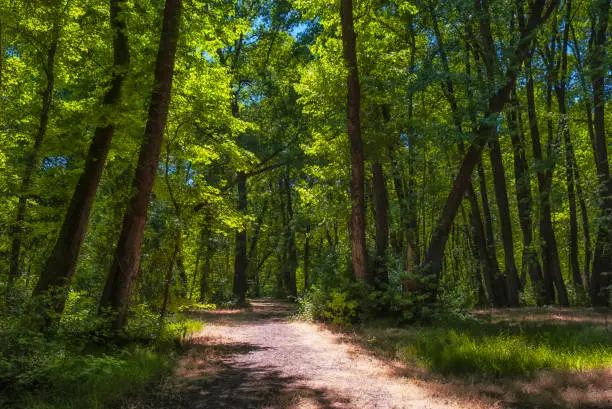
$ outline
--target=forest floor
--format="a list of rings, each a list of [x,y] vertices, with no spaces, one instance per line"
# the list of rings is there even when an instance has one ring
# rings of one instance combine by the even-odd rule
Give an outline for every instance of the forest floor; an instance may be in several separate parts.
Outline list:
[[[192,338],[193,345],[180,363],[176,375],[153,394],[154,400],[151,407],[198,409],[209,408],[323,409],[462,408],[537,408],[551,405],[539,403],[553,403],[552,407],[612,408],[611,370],[591,371],[567,378],[546,375],[530,380],[486,382],[439,376],[374,354],[360,342],[360,334],[334,333],[323,326],[291,320],[295,310],[293,305],[269,300],[256,300],[251,302],[251,308],[239,310],[220,310],[201,313],[200,317],[206,324],[202,332]]]

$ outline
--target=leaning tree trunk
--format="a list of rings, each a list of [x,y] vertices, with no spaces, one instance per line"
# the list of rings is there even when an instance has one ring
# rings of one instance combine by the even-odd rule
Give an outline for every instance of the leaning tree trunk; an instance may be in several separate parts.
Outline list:
[[[121,90],[126,76],[130,57],[125,18],[120,15],[128,0],[110,0],[110,22],[113,32],[114,59],[110,86],[103,99],[102,112],[108,112],[103,124],[97,127],[87,156],[84,170],[80,177],[75,189],[62,225],[59,236],[51,254],[47,260],[34,292],[34,296],[47,294],[53,289],[64,289],[53,294],[52,311],[59,316],[63,311],[67,295],[65,287],[69,285],[75,272],[79,253],[88,226],[90,214],[111,144],[115,129],[115,124],[109,114],[115,111],[121,99]]]
[[[364,189],[364,158],[360,119],[360,87],[358,73],[356,46],[356,38],[353,20],[353,5],[352,0],[340,0],[340,11],[344,61],[348,70],[347,83],[347,108],[348,134],[350,145],[351,167],[351,203],[352,207],[351,224],[351,239],[352,261],[355,279],[371,282],[372,277],[367,268],[367,262],[365,206]]]
[[[47,54],[46,64],[44,68],[46,82],[46,86],[42,92],[42,106],[38,128],[34,140],[34,144],[31,151],[26,160],[24,174],[21,185],[14,227],[12,231],[12,239],[9,263],[8,290],[12,288],[13,281],[19,277],[21,250],[25,225],[24,227],[27,207],[27,200],[32,183],[33,175],[39,159],[39,156],[43,141],[46,135],[53,98],[55,82],[55,60],[59,40],[60,26],[57,24],[52,27],[52,36],[50,45]]]
[[[166,0],[161,34],[155,70],[153,88],[147,122],[133,184],[135,192],[129,203],[123,222],[122,229],[116,249],[113,263],[107,279],[100,303],[100,311],[108,309],[114,314],[111,323],[114,329],[122,329],[126,322],[131,296],[139,271],[141,248],[146,222],[148,206],[158,164],[169,107],[173,80],[175,55],[178,41],[182,0]]]
[[[531,6],[531,13],[525,28],[521,33],[521,37],[514,53],[514,60],[506,73],[505,84],[490,97],[484,119],[479,126],[468,151],[465,156],[439,219],[429,246],[424,264],[424,268],[428,275],[433,277],[432,290],[429,295],[429,302],[433,301],[436,297],[438,281],[442,266],[442,259],[449,232],[463,197],[471,179],[471,175],[479,159],[493,127],[496,122],[497,115],[504,107],[515,84],[519,69],[528,54],[526,46],[530,43],[532,35],[542,21],[546,19],[549,12],[544,12],[545,0],[536,0]],[[556,6],[556,1],[554,0],[549,8]]]
[[[593,92],[594,121],[594,149],[599,191],[600,220],[595,248],[592,271],[590,292],[593,305],[598,306],[605,306],[610,304],[612,296],[612,193],[612,181],[610,180],[605,121],[605,77],[606,73],[605,60],[607,33],[607,27],[610,9],[610,0],[600,0],[595,2],[595,21],[592,33],[591,68],[590,73]]]

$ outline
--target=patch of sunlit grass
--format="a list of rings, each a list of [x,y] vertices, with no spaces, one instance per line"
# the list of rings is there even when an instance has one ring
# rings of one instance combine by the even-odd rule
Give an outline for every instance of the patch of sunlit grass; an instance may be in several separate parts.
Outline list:
[[[399,329],[363,328],[363,332],[371,348],[389,357],[398,359],[406,363],[417,364],[431,371],[447,375],[463,375],[470,374],[494,377],[532,376],[539,370],[582,370],[612,367],[612,333],[609,329],[582,325],[574,326],[539,325],[528,323],[513,326],[475,321],[467,322],[447,323],[429,327],[418,327]]]

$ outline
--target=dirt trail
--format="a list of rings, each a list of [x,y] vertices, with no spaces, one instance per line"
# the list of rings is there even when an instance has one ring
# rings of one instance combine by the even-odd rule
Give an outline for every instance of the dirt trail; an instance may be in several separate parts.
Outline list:
[[[172,407],[194,408],[340,408],[344,409],[391,408],[428,408],[432,409],[474,407],[436,397],[421,386],[395,375],[392,367],[382,361],[367,355],[356,353],[351,345],[342,343],[337,336],[312,324],[289,321],[293,309],[289,304],[261,300],[252,302],[252,311],[218,311],[204,314],[205,328],[195,339],[195,346],[181,364],[179,372],[180,385],[175,386]]]

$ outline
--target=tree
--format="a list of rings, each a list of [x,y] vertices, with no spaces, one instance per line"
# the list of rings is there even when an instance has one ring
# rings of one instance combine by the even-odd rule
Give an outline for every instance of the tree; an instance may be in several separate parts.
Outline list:
[[[65,289],[70,283],[75,271],[80,250],[89,222],[89,218],[105,165],[116,126],[111,116],[116,113],[121,97],[121,92],[126,75],[130,58],[126,24],[122,11],[126,4],[126,0],[110,0],[110,23],[113,34],[114,61],[111,70],[110,86],[105,94],[102,105],[102,111],[106,111],[106,116],[102,118],[103,124],[96,127],[86,160],[85,167],[76,186],[62,225],[59,236],[52,252],[46,262],[34,291],[34,296],[41,296],[54,290],[59,292],[54,294],[53,309],[56,314],[61,314],[64,308],[67,293]]]
[[[119,330],[126,324],[130,299],[139,269],[141,248],[147,215],[147,210],[159,159],[169,107],[174,73],[174,64],[179,34],[182,0],[166,0],[163,16],[163,21],[157,57],[153,87],[147,123],[133,183],[135,191],[124,217],[121,233],[115,252],[115,257],[107,279],[100,303],[100,310],[110,309],[115,315],[112,320],[112,327]]]
[[[360,106],[360,90],[356,46],[356,37],[354,29],[352,0],[340,0],[340,12],[342,32],[343,54],[347,70],[347,127],[350,144],[351,160],[351,201],[352,205],[351,216],[351,238],[352,260],[355,279],[371,282],[371,277],[367,267],[367,253],[365,231],[366,226],[365,213],[364,180],[364,156],[361,135]]]

